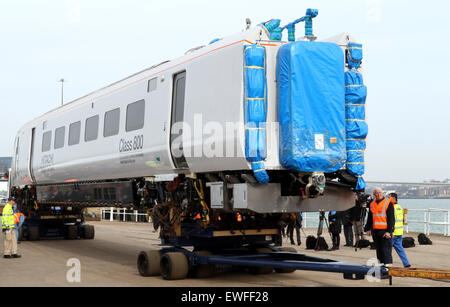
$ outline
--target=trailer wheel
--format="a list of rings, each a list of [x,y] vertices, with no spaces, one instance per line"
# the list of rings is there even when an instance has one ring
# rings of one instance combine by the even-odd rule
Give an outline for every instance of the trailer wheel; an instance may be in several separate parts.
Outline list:
[[[29,226],[28,229],[28,240],[31,241],[36,241],[40,239],[40,235],[39,226]]]
[[[189,264],[187,259],[183,252],[169,252],[164,254],[161,258],[160,266],[161,272],[162,277],[167,280],[173,280],[182,279],[186,278],[189,270]]]
[[[281,251],[286,252],[290,252],[297,253],[297,250],[293,247],[282,247],[278,249]]]
[[[74,225],[70,225],[66,227],[66,239],[70,240],[74,240],[78,238],[78,226]]]
[[[139,270],[140,275],[145,277],[150,276],[155,276],[160,275],[160,269],[161,255],[159,251],[154,250],[150,250],[148,251],[141,251],[138,257],[137,262],[138,272]]]
[[[272,267],[249,267],[248,269],[250,273],[260,275],[265,274],[269,274],[273,272],[274,268]],[[273,251],[269,248],[260,248],[256,249],[258,253],[272,253]]]
[[[95,235],[95,229],[93,225],[85,225],[84,228],[83,233],[83,237],[86,239],[94,239]]]
[[[215,265],[213,264],[197,264],[193,269],[193,273],[192,275],[196,278],[205,278],[209,277],[213,275],[215,270]],[[212,254],[211,252],[207,251],[196,251],[194,252],[196,255],[203,256],[211,256]]]
[[[291,273],[295,272],[295,269],[279,268],[275,268],[275,272],[278,273]],[[278,249],[281,251],[297,253],[297,250],[295,248],[291,247],[282,247]]]

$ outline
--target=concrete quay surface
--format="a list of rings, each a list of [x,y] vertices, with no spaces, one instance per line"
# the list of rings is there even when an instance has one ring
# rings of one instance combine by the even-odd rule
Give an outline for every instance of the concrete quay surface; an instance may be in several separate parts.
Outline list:
[[[265,275],[255,275],[245,272],[224,272],[205,279],[190,279],[171,281],[167,281],[159,277],[140,277],[136,266],[137,256],[140,251],[148,249],[158,249],[159,240],[157,233],[152,232],[153,228],[151,224],[141,223],[101,221],[103,222],[88,222],[95,226],[96,235],[94,240],[82,240],[43,239],[39,241],[23,241],[18,246],[22,259],[8,259],[0,258],[0,286],[31,287],[74,286],[88,287],[95,286],[118,286],[131,287],[135,286],[164,287],[282,287],[290,286],[319,287],[335,286],[340,287],[389,287],[388,279],[377,282],[370,282],[366,280],[346,280],[338,273],[299,271],[289,274],[272,273]],[[424,246],[417,243],[417,233],[404,234],[416,238],[416,247],[405,249],[410,261],[414,267],[450,270],[450,237],[430,235],[433,245]],[[365,248],[357,251],[353,248],[342,246],[345,241],[342,233],[340,251],[318,251],[306,250],[305,244],[306,238],[302,230],[302,246],[294,246],[299,253],[319,257],[365,264],[371,258],[375,258],[375,250]],[[439,281],[426,279],[393,277],[393,286],[404,286],[408,287],[429,286],[450,287],[450,281]],[[68,282],[67,275],[73,264],[70,259],[78,259],[80,264],[80,282]],[[394,266],[401,267],[402,265],[397,254],[393,251]],[[316,229],[304,229],[306,235],[314,234]],[[0,235],[0,248],[3,252],[4,235]],[[323,233],[327,243],[331,246],[330,235]],[[291,246],[288,239],[284,237],[283,246]]]

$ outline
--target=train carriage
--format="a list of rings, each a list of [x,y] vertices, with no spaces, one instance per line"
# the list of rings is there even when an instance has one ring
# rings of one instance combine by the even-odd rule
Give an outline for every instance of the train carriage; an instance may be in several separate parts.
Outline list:
[[[249,232],[257,230],[254,240],[277,240],[279,222],[283,213],[305,211],[344,210],[354,205],[354,192],[363,188],[362,173],[353,168],[363,166],[362,155],[365,147],[364,122],[364,97],[349,103],[348,98],[360,94],[349,91],[365,89],[364,84],[346,80],[349,71],[361,76],[361,69],[351,65],[361,62],[358,44],[346,33],[320,42],[312,35],[286,41],[275,39],[270,21],[247,29],[237,34],[188,51],[182,57],[156,65],[46,113],[24,125],[17,134],[11,175],[11,193],[19,199],[33,233],[42,233],[43,216],[62,221],[65,234],[77,232],[68,228],[78,227],[78,236],[85,233],[80,212],[87,207],[119,206],[151,210],[151,214],[162,220],[162,242],[190,245],[208,245],[203,237],[214,237],[217,244],[245,244],[253,236],[234,237],[234,228]],[[192,233],[198,233],[198,241],[193,241]],[[360,118],[352,117],[356,111]]]

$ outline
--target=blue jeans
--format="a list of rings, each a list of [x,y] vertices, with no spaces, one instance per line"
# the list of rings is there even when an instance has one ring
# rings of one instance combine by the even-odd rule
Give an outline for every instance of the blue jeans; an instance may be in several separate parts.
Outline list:
[[[392,242],[393,246],[396,251],[402,262],[405,267],[410,265],[404,249],[402,245],[402,236],[394,236]]]

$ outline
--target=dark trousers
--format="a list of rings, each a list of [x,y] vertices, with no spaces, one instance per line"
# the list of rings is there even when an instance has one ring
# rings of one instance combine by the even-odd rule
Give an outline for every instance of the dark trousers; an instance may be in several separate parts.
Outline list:
[[[299,245],[301,244],[300,231],[300,226],[298,223],[294,222],[290,222],[288,226],[287,233],[290,239],[291,243],[291,244],[295,244],[293,236],[294,228],[295,228],[297,240],[297,244]]]
[[[331,232],[332,236],[332,241],[333,247],[332,245],[333,250],[335,248],[339,248],[340,242],[340,232]]]
[[[379,263],[387,264],[391,264],[393,263],[392,254],[392,239],[383,238],[383,236],[386,232],[386,230],[373,230],[372,235],[375,245],[376,249],[377,259],[381,262]]]
[[[279,224],[280,228],[280,230],[282,237],[285,237],[286,235],[286,226],[287,226],[285,222],[283,221],[282,220]]]
[[[346,246],[347,245],[353,246],[353,224],[351,223],[346,223],[348,224],[344,224],[344,234],[346,242]]]

